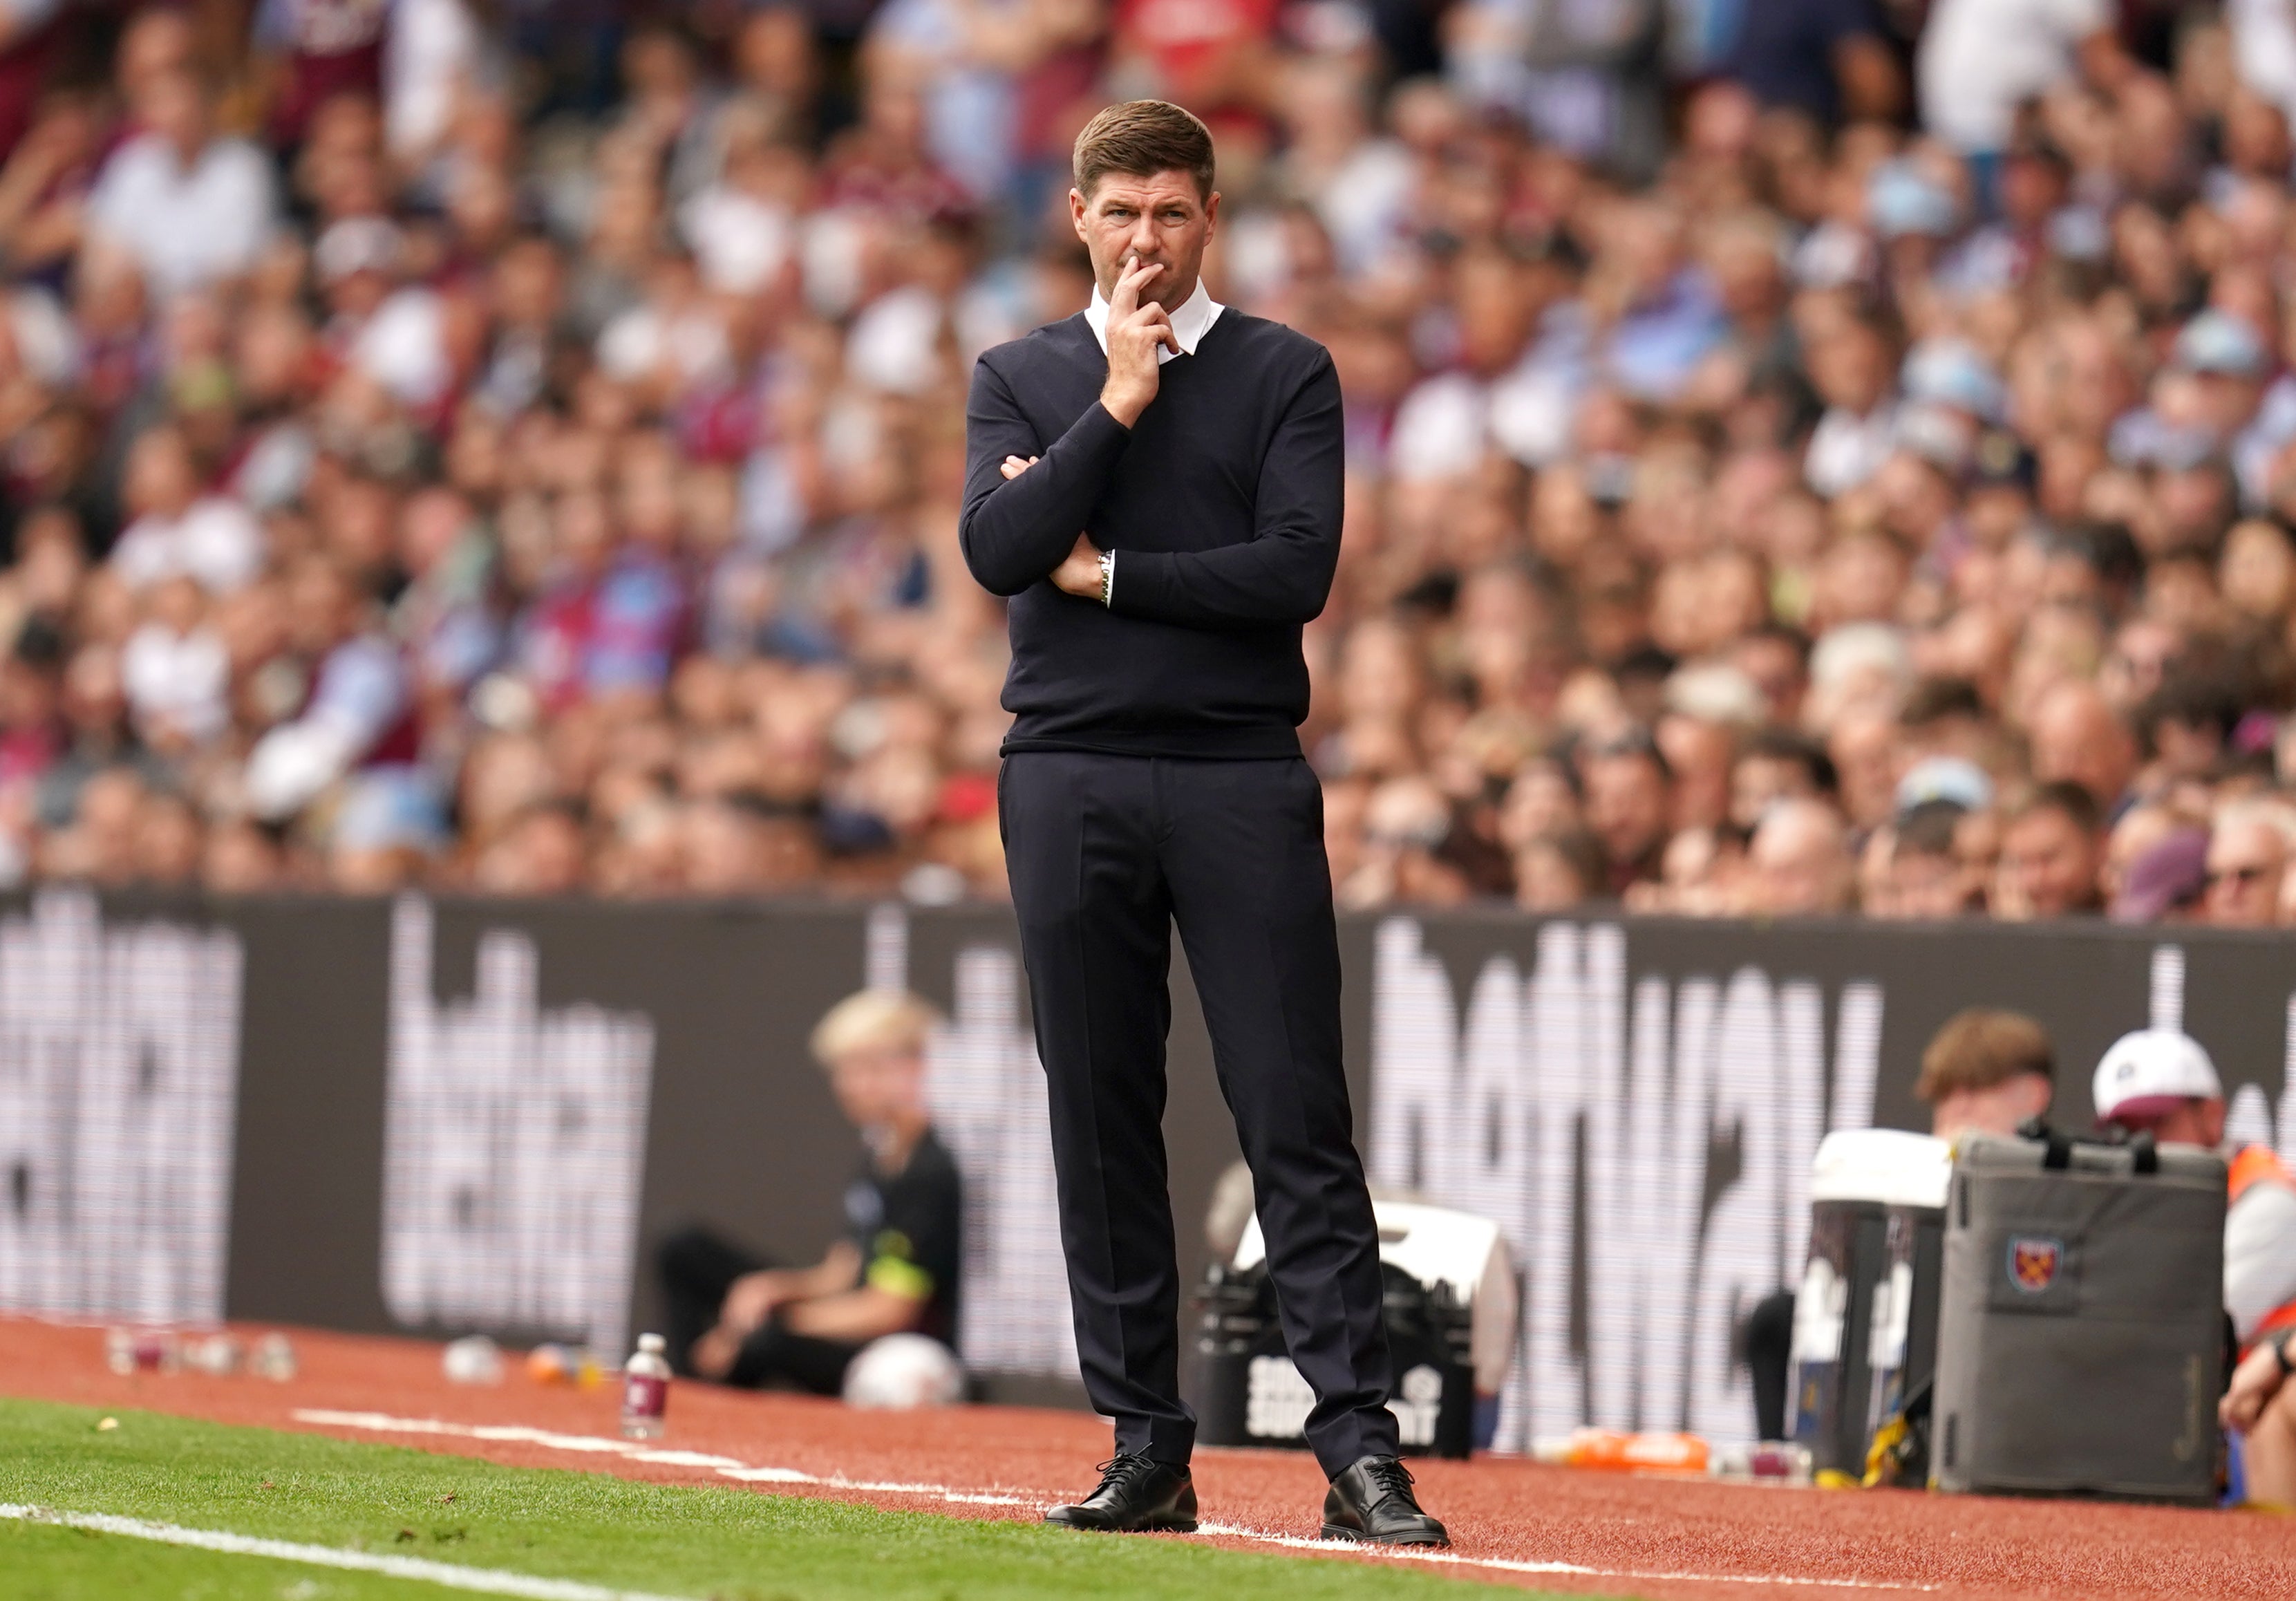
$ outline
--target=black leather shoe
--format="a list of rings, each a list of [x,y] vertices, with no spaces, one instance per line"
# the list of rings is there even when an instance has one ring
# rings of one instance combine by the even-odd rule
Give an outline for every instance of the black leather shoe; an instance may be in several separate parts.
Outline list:
[[[1332,1480],[1324,1507],[1322,1538],[1387,1545],[1446,1547],[1450,1543],[1443,1524],[1419,1507],[1413,1489],[1413,1477],[1398,1458],[1385,1456],[1363,1457]]]
[[[1099,1466],[1103,1476],[1098,1488],[1078,1504],[1056,1507],[1046,1512],[1046,1523],[1078,1530],[1115,1532],[1159,1531],[1193,1532],[1197,1527],[1198,1507],[1189,1468],[1160,1463],[1143,1455],[1121,1455]]]

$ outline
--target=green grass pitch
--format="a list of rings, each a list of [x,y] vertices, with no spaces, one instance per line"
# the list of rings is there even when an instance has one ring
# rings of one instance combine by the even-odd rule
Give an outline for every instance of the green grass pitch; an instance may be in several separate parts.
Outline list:
[[[1459,1596],[1467,1582],[1419,1572],[1221,1549],[1184,1540],[1085,1536],[1020,1523],[984,1523],[710,1486],[664,1486],[566,1470],[512,1468],[398,1448],[125,1411],[104,1431],[96,1410],[0,1400],[0,1501],[455,1564],[714,1601],[899,1601],[903,1598],[1170,1598],[1283,1597],[1283,1601]],[[0,1519],[0,1591],[14,1601],[330,1601],[459,1594],[430,1582],[163,1544],[38,1523]]]

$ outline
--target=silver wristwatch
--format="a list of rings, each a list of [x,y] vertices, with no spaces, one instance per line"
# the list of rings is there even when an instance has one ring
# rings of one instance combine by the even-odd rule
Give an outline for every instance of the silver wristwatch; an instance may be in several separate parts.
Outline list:
[[[1112,607],[1112,595],[1114,568],[1114,554],[1109,550],[1099,553],[1098,562],[1101,574],[1100,601],[1103,607]]]

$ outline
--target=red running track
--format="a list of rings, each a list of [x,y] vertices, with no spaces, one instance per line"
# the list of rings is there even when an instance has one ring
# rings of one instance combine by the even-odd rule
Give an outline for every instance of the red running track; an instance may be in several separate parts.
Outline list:
[[[1927,1594],[1960,1601],[2288,1601],[2296,1597],[2296,1521],[2269,1515],[1887,1491],[1830,1493],[1592,1474],[1508,1459],[1414,1463],[1425,1499],[1459,1541],[1449,1573],[1536,1589],[1702,1600],[1791,1592],[1816,1597]],[[1043,1506],[1086,1488],[1109,1443],[1103,1424],[1079,1414],[983,1408],[904,1415],[852,1413],[836,1403],[681,1385],[672,1398],[669,1433],[648,1461],[619,1441],[611,1386],[588,1392],[537,1385],[515,1368],[500,1388],[463,1388],[445,1383],[434,1344],[296,1331],[301,1373],[288,1383],[189,1374],[114,1376],[103,1366],[102,1329],[0,1318],[0,1387],[19,1395],[381,1441],[515,1465],[586,1468],[667,1482],[730,1484],[972,1517],[1035,1519]],[[1197,1457],[1198,1487],[1213,1542],[1264,1548],[1315,1535],[1323,1484],[1310,1459],[1294,1453],[1206,1449]],[[1324,1548],[1326,1560],[1395,1560]]]

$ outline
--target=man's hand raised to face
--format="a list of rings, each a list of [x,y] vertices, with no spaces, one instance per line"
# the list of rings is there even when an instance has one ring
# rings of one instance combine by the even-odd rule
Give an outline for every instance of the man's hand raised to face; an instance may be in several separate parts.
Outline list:
[[[1158,392],[1160,382],[1160,349],[1179,353],[1180,348],[1166,308],[1153,301],[1142,304],[1140,293],[1164,267],[1160,263],[1142,264],[1129,255],[1111,297],[1106,328],[1108,374],[1100,402],[1120,424],[1130,429]]]

